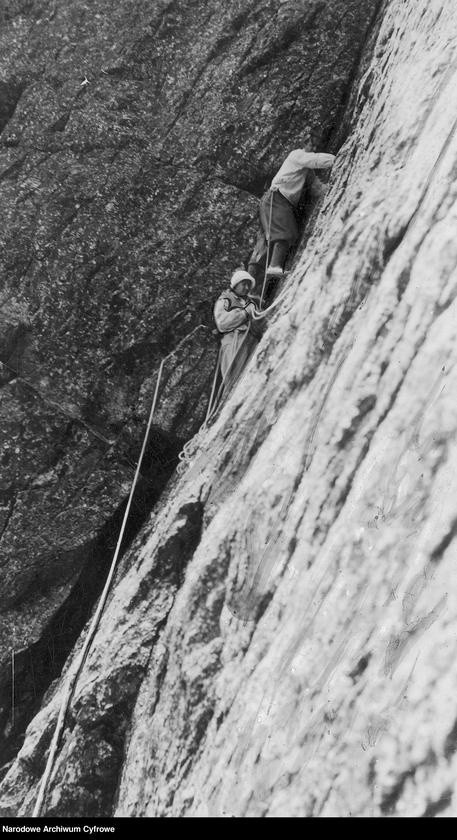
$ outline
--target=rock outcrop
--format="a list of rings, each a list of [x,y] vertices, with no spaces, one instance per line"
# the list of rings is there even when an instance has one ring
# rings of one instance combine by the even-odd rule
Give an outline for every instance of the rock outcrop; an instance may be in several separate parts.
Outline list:
[[[373,0],[292,3],[243,2],[151,2],[59,1],[1,3],[0,65],[1,315],[0,359],[2,363],[0,524],[2,569],[0,641],[0,717],[4,762],[13,755],[34,709],[38,710],[44,689],[58,676],[100,590],[134,469],[161,359],[173,353],[165,364],[160,403],[128,539],[138,530],[171,474],[183,443],[197,431],[204,417],[218,348],[211,316],[212,303],[233,270],[248,255],[256,230],[257,198],[287,147],[301,141],[303,131],[310,129],[316,142],[326,144],[339,125],[339,116],[377,5]],[[16,719],[11,727],[11,675],[14,658]]]
[[[4,340],[36,388],[46,388],[76,415],[64,439],[57,411],[35,414],[21,376],[6,386],[4,423],[30,441],[9,467],[28,486],[7,513],[5,554],[17,595],[4,627],[24,625],[24,644],[35,642],[73,588],[87,550],[123,500],[128,473],[116,453],[102,470],[89,469],[94,518],[68,501],[84,479],[46,490],[64,463],[70,475],[90,453],[88,423],[108,438],[115,423],[128,424],[133,437],[159,356],[192,340],[162,404],[156,451],[166,439],[171,454],[200,424],[211,366],[189,373],[209,326],[208,293],[222,286],[227,268],[249,241],[258,193],[287,145],[298,142],[308,124],[315,142],[339,150],[329,189],[299,250],[281,299],[249,368],[213,425],[197,439],[186,467],[172,477],[122,559],[106,610],[73,699],[44,813],[51,815],[455,815],[455,597],[452,586],[456,543],[456,263],[456,25],[452,0],[393,0],[387,5],[363,2],[239,3],[226,10],[218,3],[164,4],[148,19],[147,4],[125,3],[108,19],[103,2],[74,4],[64,12],[42,3],[42,29],[25,56],[15,44],[32,19],[19,9],[10,46],[9,96],[2,108],[7,218],[8,334]],[[66,662],[62,679],[52,683],[0,788],[1,814],[30,814],[74,654]],[[78,189],[101,193],[57,235],[53,226],[64,214],[60,198],[76,157],[86,174]],[[18,546],[8,555],[8,533],[21,514],[23,543],[41,564],[38,587]],[[162,334],[160,329],[185,302],[185,283],[191,292],[188,324]],[[30,68],[46,42],[57,56],[36,80]],[[83,297],[96,247],[100,247],[96,298]],[[116,196],[118,251],[110,250],[116,223],[101,211]],[[39,99],[48,127],[36,128],[36,89],[55,91]],[[57,436],[53,463],[44,465],[45,432]],[[37,262],[24,247],[36,218]],[[107,328],[114,294],[122,294],[115,327]],[[70,108],[77,72],[89,80]],[[38,171],[47,185],[26,196]],[[67,123],[52,132],[59,145],[45,133],[69,111]],[[161,245],[149,242],[146,231],[161,228]],[[120,32],[130,33],[122,49],[111,49]],[[51,497],[63,522],[48,520]],[[157,266],[142,285],[138,267]],[[58,20],[69,40],[56,44]],[[187,412],[174,395],[185,387]],[[122,127],[126,112],[136,129]],[[77,54],[70,27],[79,33]],[[170,291],[162,301],[158,282]]]

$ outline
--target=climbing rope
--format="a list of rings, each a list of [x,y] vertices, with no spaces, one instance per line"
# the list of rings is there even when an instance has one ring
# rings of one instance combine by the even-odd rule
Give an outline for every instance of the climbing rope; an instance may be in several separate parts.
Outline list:
[[[144,456],[156,407],[160,384],[165,360],[176,352],[178,348],[162,360],[159,368],[153,400],[139,458],[137,464],[114,555],[97,608],[90,625],[73,674],[69,678],[62,699],[45,769],[41,781],[32,817],[39,817],[41,812],[49,784],[52,778],[61,737],[64,729],[66,716],[75,690],[76,684],[84,666],[99,625],[116,569],[124,534]],[[219,350],[206,417],[197,435],[182,448],[179,459],[183,465],[189,460],[191,447],[195,452],[195,447],[206,430],[208,423],[217,409],[222,391],[239,353],[251,331],[249,324],[241,343],[231,362],[224,379],[215,395],[221,359],[221,351]],[[266,287],[271,240],[271,230],[273,195],[272,190],[270,200],[270,208],[265,269],[259,311],[254,306],[253,319],[258,320],[264,317],[283,299],[286,289],[266,310],[261,310]],[[107,444],[113,442],[106,440]]]
[[[219,352],[211,394],[207,412],[205,420],[199,430],[193,438],[184,445],[178,456],[179,460],[178,473],[182,474],[201,445],[202,438],[207,429],[208,424],[217,411],[225,384],[248,335],[250,334],[250,324],[246,331],[242,341],[226,373],[225,380],[221,383],[215,396],[215,388],[219,371],[221,351]],[[265,310],[259,310],[255,307],[251,316],[254,321],[261,320],[283,301],[289,289],[285,288],[277,298]],[[264,292],[266,279],[266,273],[265,272],[264,284],[260,301],[260,306]],[[266,268],[268,264],[268,250],[267,257]],[[271,212],[270,214],[270,227],[271,225]]]
[[[152,404],[148,422],[134,476],[115,551],[111,565],[99,603],[89,628],[75,671],[69,678],[60,707],[58,718],[51,744],[45,771],[42,777],[34,810],[33,817],[39,817],[54,766],[61,736],[64,728],[67,711],[75,690],[76,683],[84,665],[99,624],[107,599],[111,583],[113,579],[128,517],[139,475],[156,407],[160,383],[165,360],[168,356],[162,360],[160,365]]]
[[[262,290],[260,298],[259,309],[255,308],[252,316],[253,320],[260,320],[272,311],[285,297],[287,289],[284,289],[280,294],[267,308],[262,310],[262,305],[266,287],[270,248],[273,198],[273,191],[269,190],[271,194],[270,199],[270,205],[269,222],[267,240],[267,252]]]
[[[181,476],[186,468],[189,464],[192,457],[194,456],[200,445],[200,441],[206,429],[206,425],[202,425],[198,431],[183,447],[178,456],[179,462],[177,469],[177,473]]]
[[[220,367],[221,357],[221,348],[219,348],[212,388],[209,402],[207,412],[203,426],[205,428],[212,414],[213,402],[217,379]]]
[[[108,575],[95,613],[92,620],[74,672],[69,678],[61,703],[57,720],[44,773],[41,780],[36,802],[33,813],[33,817],[39,817],[50,781],[52,781],[57,752],[64,727],[69,706],[72,699],[77,681],[83,668],[99,625],[116,569],[125,530],[141,468],[156,408],[161,380],[165,361],[178,352],[181,343],[163,359],[160,364],[151,408],[139,458],[137,464],[115,551]],[[219,352],[210,400],[204,424],[200,431],[204,431],[211,414],[214,395],[220,363],[220,352]],[[202,325],[198,325],[190,335],[200,329]]]
[[[288,288],[285,288],[271,304],[264,310],[260,310],[254,309],[254,313],[252,315],[252,319],[256,321],[260,320],[270,313],[273,309],[281,303],[284,299],[289,290]]]
[[[264,277],[260,300],[260,308],[262,307],[263,299],[266,288],[267,276],[269,260],[270,250],[271,228],[272,215],[273,197],[273,190],[270,189],[270,204],[269,221],[267,241],[267,252],[265,266]]]
[[[250,331],[249,324],[242,341],[234,356],[231,361],[226,373],[225,378],[221,383],[214,397],[214,393],[220,366],[221,350],[219,352],[210,400],[205,420],[196,435],[184,445],[178,456],[180,463],[178,466],[178,472],[181,476],[185,469],[189,464],[191,459],[199,449],[202,438],[207,429],[208,424],[218,410],[220,401],[225,384],[234,366],[238,356]]]
[[[261,310],[263,299],[266,287],[268,266],[270,254],[271,227],[272,217],[273,195],[273,190],[270,190],[270,200],[269,219],[267,239],[267,250],[263,283],[259,304],[260,310],[257,310],[254,306],[254,312],[252,316],[253,320],[259,320],[267,314],[273,306],[273,304],[265,310]],[[207,414],[204,423],[199,431],[198,436],[206,429],[209,421],[216,411],[225,385],[225,381],[220,384],[215,400],[214,393],[220,361],[220,352],[219,350],[218,362],[209,404]],[[195,437],[184,446],[179,458],[182,463],[188,463],[189,457],[191,450],[195,451]],[[225,379],[227,380],[239,354],[250,331],[250,326],[249,324],[239,348],[234,356],[226,373]],[[274,302],[274,306],[280,301]]]
[[[220,385],[218,391],[214,400],[214,406],[206,422],[207,423],[215,413],[218,407],[222,392],[225,386],[225,383],[229,377],[229,376],[232,371],[237,359],[238,355],[242,349],[247,338],[250,333],[250,326],[249,323],[246,330],[241,343],[231,361],[226,373],[224,381]]]
[[[181,475],[185,468],[189,463],[191,458],[195,453],[199,447],[201,438],[206,431],[208,423],[215,412],[219,396],[219,391],[215,400],[214,398],[217,380],[220,368],[221,356],[221,348],[219,348],[211,392],[206,415],[203,423],[196,434],[184,445],[178,456],[179,462],[177,469],[179,475]]]

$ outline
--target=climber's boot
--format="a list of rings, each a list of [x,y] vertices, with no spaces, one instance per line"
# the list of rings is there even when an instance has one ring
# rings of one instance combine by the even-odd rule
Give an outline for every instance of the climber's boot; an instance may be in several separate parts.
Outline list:
[[[289,250],[289,243],[284,240],[279,240],[274,243],[271,260],[267,270],[267,277],[282,277],[284,273],[283,267]]]

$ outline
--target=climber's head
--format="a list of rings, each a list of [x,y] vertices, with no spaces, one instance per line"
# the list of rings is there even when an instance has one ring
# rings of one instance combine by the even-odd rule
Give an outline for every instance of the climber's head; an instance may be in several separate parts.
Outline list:
[[[249,291],[253,290],[255,286],[255,279],[245,270],[240,269],[233,272],[230,282],[230,287],[236,294],[243,297],[247,295]]]

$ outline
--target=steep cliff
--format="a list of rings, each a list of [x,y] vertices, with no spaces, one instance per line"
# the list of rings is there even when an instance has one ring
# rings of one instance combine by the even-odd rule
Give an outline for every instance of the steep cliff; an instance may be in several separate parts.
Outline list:
[[[11,758],[46,688],[59,673],[96,600],[111,556],[141,440],[159,361],[171,351],[177,351],[165,366],[161,399],[125,544],[135,535],[169,478],[182,445],[195,432],[204,417],[217,351],[211,316],[212,302],[226,283],[230,272],[247,256],[256,226],[257,198],[287,147],[301,142],[304,130],[312,132],[316,143],[325,144],[340,124],[339,116],[377,5],[373,0],[340,0],[279,3],[249,0],[227,4],[219,0],[171,2],[84,0],[0,2],[0,236],[1,314],[0,516],[2,579],[0,597],[0,715],[2,764]],[[13,727],[11,704],[13,665],[15,705]]]
[[[72,297],[59,296],[86,351],[75,359],[69,344],[61,367],[57,324],[66,318],[48,290],[60,281],[55,255],[11,303],[11,323],[25,300],[39,298],[38,324],[22,355],[32,370],[68,384],[78,371],[78,400],[104,379],[88,372],[94,344],[116,363],[101,402],[109,426],[113,396],[121,392],[126,418],[157,360],[182,336],[173,336],[121,375],[117,341],[132,341],[131,329],[155,336],[166,312],[175,311],[184,271],[189,271],[193,302],[223,283],[225,266],[248,241],[256,194],[284,151],[310,125],[316,142],[341,145],[328,191],[285,284],[283,297],[243,379],[211,428],[196,440],[190,463],[172,479],[122,559],[105,613],[73,700],[44,812],[59,815],[415,815],[455,814],[456,714],[456,599],[452,589],[457,529],[455,388],[457,248],[456,24],[452,0],[393,0],[388,4],[345,2],[231,4],[229,13],[215,3],[167,4],[147,27],[141,17],[149,4],[121,4],[121,18],[87,15],[87,43],[83,4],[73,4],[64,25],[78,27],[85,96],[94,95],[99,110],[111,87],[147,70],[157,81],[157,110],[139,119],[151,149],[196,149],[197,182],[177,168],[149,215],[128,208],[127,182],[137,203],[137,186],[128,167],[125,173],[118,210],[136,220],[140,237],[155,218],[172,229],[161,251],[152,246],[145,255],[161,262],[157,282],[168,276],[167,311],[148,284],[147,305],[120,307],[116,339],[101,338],[108,279],[89,309],[99,328],[92,330]],[[1,814],[30,814],[62,696],[62,681],[54,682],[0,788]],[[209,237],[201,197],[208,198],[208,222],[221,241],[211,263],[188,266],[183,236]],[[183,413],[165,394],[159,428],[178,443],[196,429],[203,413],[189,411],[186,429],[178,429]],[[120,487],[118,494],[92,483],[91,493],[101,493],[99,523],[122,498],[125,483],[116,456],[102,478]],[[130,34],[138,12],[138,32],[111,65],[106,56],[123,23]],[[138,295],[136,249],[121,261],[129,295]],[[24,91],[4,132],[31,144],[20,109]],[[29,57],[19,56],[8,99],[23,87],[26,61],[36,60],[32,38]],[[24,402],[7,410],[12,423],[37,421]],[[106,121],[85,116],[106,141],[123,134]],[[15,145],[6,147],[15,178],[26,177]],[[196,374],[193,398],[199,405],[210,371]],[[66,293],[88,279],[70,263]],[[92,61],[102,74],[93,95],[87,55],[94,41]],[[63,44],[58,58],[69,74],[75,53]],[[27,495],[23,504],[47,525],[37,500]],[[173,188],[186,204],[167,217]],[[60,564],[69,578],[77,560],[61,553]],[[46,25],[52,50],[60,12]],[[55,190],[69,170],[64,156],[60,177],[54,161]],[[103,230],[102,214],[90,216],[96,237]],[[76,108],[74,133],[76,144],[83,114]],[[38,637],[37,620],[27,627],[28,640]],[[24,9],[13,30],[31,23]],[[54,611],[58,600],[54,582],[48,599]],[[175,384],[187,377],[188,354]],[[122,249],[135,237],[127,228]],[[19,247],[17,226],[9,247]],[[58,259],[70,260],[67,244]],[[10,390],[8,400],[27,399]],[[146,179],[145,204],[153,187]],[[131,100],[140,109],[137,86]],[[54,541],[59,529],[47,526]]]

